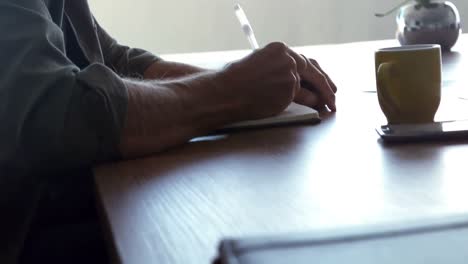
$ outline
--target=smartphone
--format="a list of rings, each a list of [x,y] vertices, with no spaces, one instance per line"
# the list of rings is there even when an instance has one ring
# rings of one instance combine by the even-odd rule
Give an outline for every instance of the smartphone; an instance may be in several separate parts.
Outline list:
[[[454,121],[446,121],[429,123],[419,124],[408,124],[388,125],[384,125],[376,128],[377,132],[384,141],[413,141],[436,140],[450,139],[454,138],[461,139],[468,139],[468,120],[456,120]]]

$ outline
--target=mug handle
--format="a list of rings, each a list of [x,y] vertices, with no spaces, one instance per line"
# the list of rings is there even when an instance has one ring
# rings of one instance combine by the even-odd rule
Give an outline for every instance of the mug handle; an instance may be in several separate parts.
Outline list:
[[[394,114],[398,113],[400,108],[398,102],[392,92],[390,88],[393,82],[391,81],[396,77],[391,77],[390,73],[395,64],[396,63],[390,62],[386,62],[379,65],[377,72],[377,79],[378,89],[379,95],[383,98],[385,105],[387,105]]]

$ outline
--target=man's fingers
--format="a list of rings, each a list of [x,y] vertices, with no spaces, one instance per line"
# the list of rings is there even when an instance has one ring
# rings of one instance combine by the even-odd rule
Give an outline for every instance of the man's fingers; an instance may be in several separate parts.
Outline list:
[[[308,60],[304,57],[305,56],[300,55],[288,47],[287,48],[287,53],[296,61],[297,69],[298,73],[301,74],[305,71],[306,71],[309,64]]]
[[[317,61],[313,59],[308,59],[316,68],[320,70],[323,75],[327,78],[327,81],[331,87],[334,93],[338,92],[337,91],[337,87],[325,71],[323,71],[323,70]],[[305,58],[307,59],[306,56]]]
[[[295,81],[294,86],[294,95],[295,95],[300,91],[298,90],[301,89],[300,79],[301,80],[299,72],[298,74],[297,66],[298,68],[296,59],[290,54],[288,52],[286,55],[289,57],[292,65],[291,73],[293,76]]]
[[[299,104],[307,106],[318,110],[322,107],[319,105],[320,101],[319,96],[311,91],[301,88],[296,96],[294,101]]]
[[[293,76],[288,77],[294,77],[294,95],[304,104],[315,107],[320,103],[322,106],[327,105],[332,111],[336,111],[335,98],[336,86],[323,71],[316,61],[310,60],[306,57],[297,53],[283,43],[278,42],[270,44],[264,49],[269,52],[275,53],[281,57],[286,64],[281,64],[287,66]],[[316,90],[312,93],[305,93],[301,87],[301,80],[309,83]]]
[[[307,70],[302,76],[304,80],[312,85],[322,98],[327,106],[333,111],[336,111],[335,98],[335,94],[331,86],[328,82],[326,77],[321,72],[318,68],[309,61],[309,64]]]
[[[300,76],[296,71],[295,75],[296,79],[296,87],[295,87],[296,89],[295,90],[294,97],[298,95],[297,94],[301,91],[299,90],[302,90],[301,85],[301,80],[300,82],[301,78]]]
[[[289,48],[285,43],[279,42],[274,42],[269,44],[259,51],[268,52],[272,55],[276,55],[275,56],[279,55],[281,56],[286,54],[287,56],[292,58],[295,63],[296,70],[301,74],[308,66],[310,63],[307,58],[304,57],[298,54]]]

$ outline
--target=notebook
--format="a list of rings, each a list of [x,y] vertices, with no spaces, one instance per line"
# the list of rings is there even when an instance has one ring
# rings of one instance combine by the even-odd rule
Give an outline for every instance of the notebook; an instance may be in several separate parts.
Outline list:
[[[250,120],[234,123],[226,126],[221,129],[221,131],[235,130],[249,128],[254,128],[276,126],[292,124],[307,123],[316,123],[320,122],[320,117],[318,111],[312,108],[294,103],[291,103],[283,112],[278,115],[271,117],[262,119],[254,120]]]

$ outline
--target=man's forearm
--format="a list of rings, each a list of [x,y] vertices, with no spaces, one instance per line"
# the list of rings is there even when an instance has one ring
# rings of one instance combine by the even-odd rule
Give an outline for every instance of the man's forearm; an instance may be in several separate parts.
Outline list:
[[[196,73],[196,68],[191,68],[195,72],[185,72],[186,77],[180,78],[161,78],[157,81],[142,82],[132,81],[126,81],[129,100],[126,121],[121,138],[120,147],[122,155],[126,158],[130,158],[154,153],[184,142],[227,124],[242,120],[266,118],[280,113],[294,100],[299,100],[302,93],[300,82],[302,76],[319,90],[324,92],[329,91],[333,96],[327,96],[328,100],[325,104],[334,106],[334,92],[330,87],[326,77],[314,66],[303,57],[295,53],[282,43],[272,43],[240,60],[229,64],[220,71],[204,71]],[[311,103],[311,107],[316,106]]]
[[[223,125],[246,118],[241,114],[240,100],[236,100],[226,92],[215,73],[207,72],[190,77],[169,81],[157,81],[147,82],[125,81],[128,87],[129,99],[126,124],[122,134],[120,149],[124,158],[136,157],[151,154],[188,141],[192,138],[198,136]]]
[[[175,62],[170,62],[161,60],[154,63],[148,67],[144,74],[144,78],[148,80],[155,79],[165,79],[178,78],[206,71],[208,70],[191,65]]]

